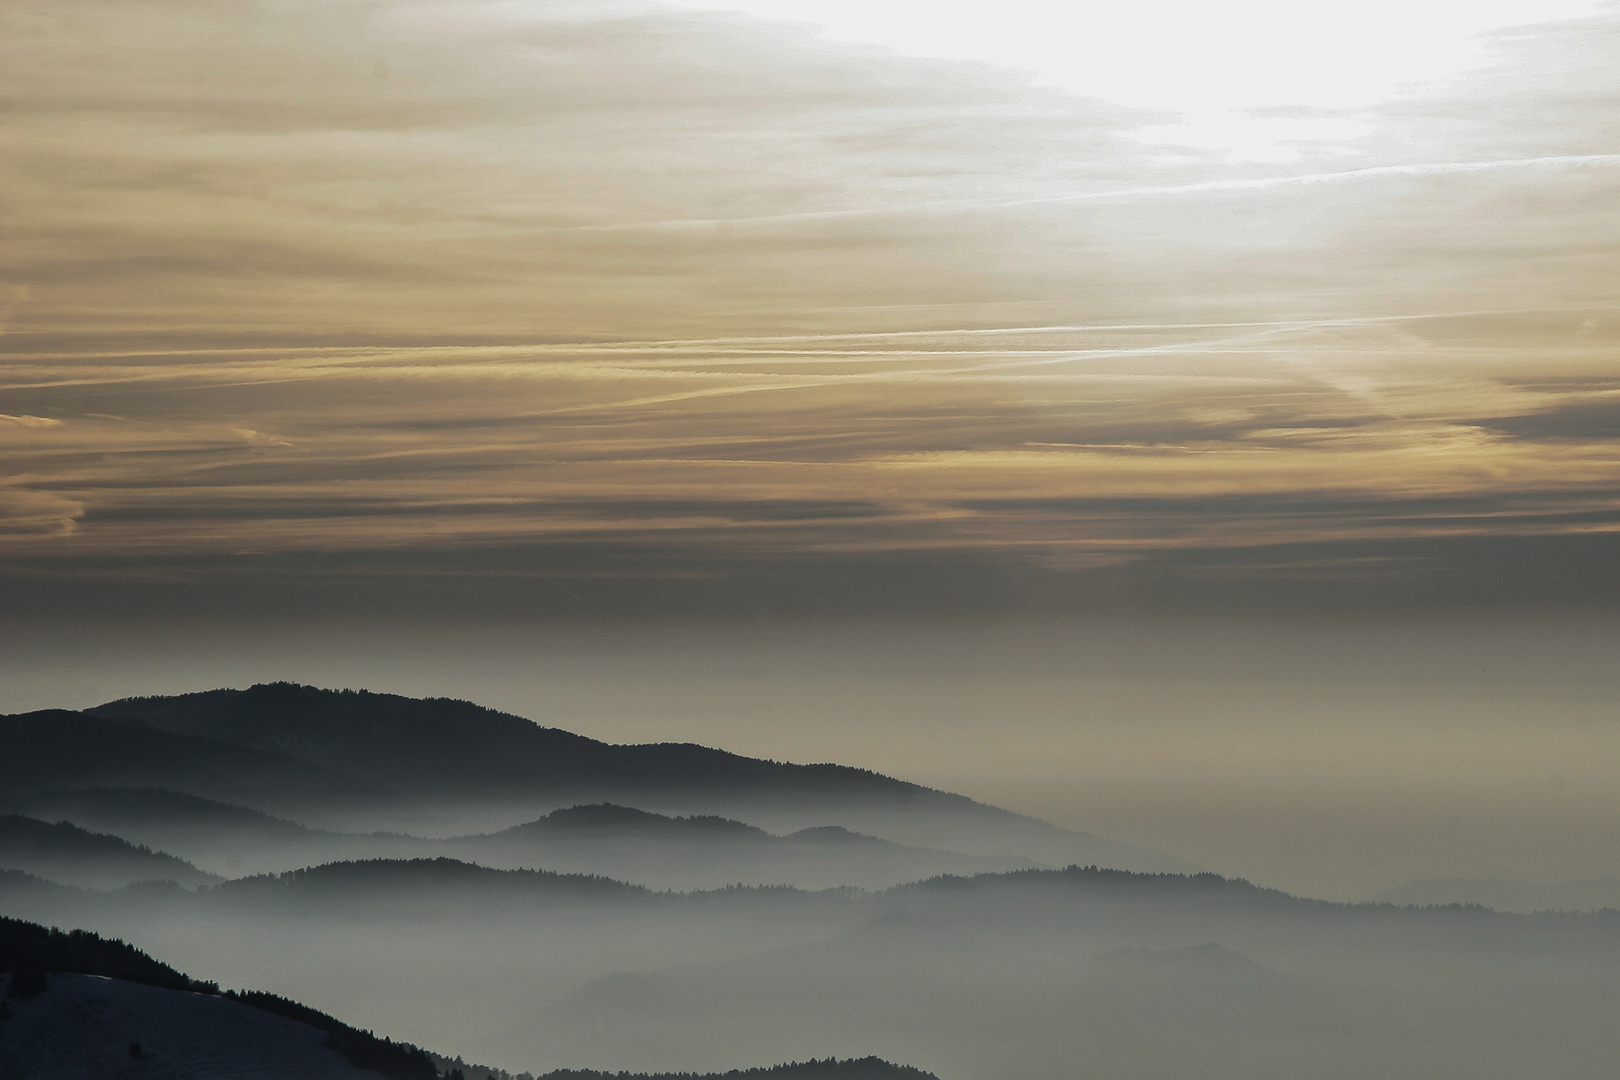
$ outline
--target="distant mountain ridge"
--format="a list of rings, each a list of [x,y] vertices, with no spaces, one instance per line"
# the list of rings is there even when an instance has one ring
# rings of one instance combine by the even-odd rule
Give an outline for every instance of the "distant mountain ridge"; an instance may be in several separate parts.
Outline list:
[[[573,836],[588,832],[606,832],[618,836],[713,836],[717,834],[752,839],[773,840],[778,838],[755,826],[714,815],[669,816],[611,803],[596,803],[559,809],[531,822],[526,822],[490,835],[494,837],[512,837],[538,835]]]
[[[435,851],[493,866],[533,866],[622,877],[655,887],[688,890],[738,883],[785,883],[813,889],[844,885],[875,889],[945,873],[969,874],[1036,867],[1036,861],[1017,857],[977,855],[905,845],[829,825],[779,836],[740,821],[714,815],[670,816],[605,803],[559,809],[539,819],[490,834],[451,838],[433,845]]]
[[[19,815],[0,815],[0,868],[23,870],[55,882],[94,888],[115,888],[138,881],[171,880],[190,888],[222,880],[218,875],[206,873],[182,859],[127,842],[117,836],[90,832],[67,822],[50,823]]]
[[[799,1062],[770,1067],[733,1070],[722,1073],[609,1073],[592,1070],[559,1070],[544,1074],[537,1080],[939,1080],[934,1075],[912,1067],[893,1064],[876,1057],[857,1059]]]
[[[1025,868],[1039,864],[1016,857],[979,856],[908,846],[828,825],[779,836],[739,821],[712,815],[673,817],[608,803],[569,807],[497,832],[434,839],[397,833],[350,833],[315,829],[245,808],[158,789],[102,789],[46,793],[15,799],[10,809],[124,837],[206,868],[205,879],[280,872],[320,864],[368,859],[448,856],[499,868],[530,868],[615,877],[658,888],[700,889],[732,884],[792,884],[814,889],[843,885],[875,889],[945,873],[966,874]],[[125,874],[120,880],[69,879],[33,863],[14,861],[17,868],[37,870],[43,877],[96,887],[113,887],[144,878],[171,877],[190,888],[199,884],[177,868]]]
[[[0,793],[13,799],[61,789],[142,787],[165,788],[221,801],[242,801],[265,807],[294,809],[305,806],[352,807],[396,804],[398,796],[386,786],[297,758],[201,736],[166,731],[141,722],[63,710],[46,710],[0,717]]]
[[[15,801],[14,807],[31,816],[53,820],[70,819],[92,829],[100,822],[113,823],[125,828],[133,826],[161,831],[172,830],[232,828],[252,831],[255,838],[300,839],[323,832],[255,810],[203,797],[160,788],[93,787],[75,790],[37,792]]]
[[[615,904],[690,908],[708,904],[847,908],[869,931],[889,936],[906,933],[938,915],[954,918],[964,912],[994,912],[1032,922],[1048,917],[1069,921],[1078,910],[1089,911],[1088,919],[1146,921],[1192,912],[1219,920],[1257,918],[1301,923],[1335,921],[1348,926],[1512,927],[1540,933],[1571,926],[1599,928],[1620,947],[1620,911],[1511,913],[1458,904],[1420,908],[1380,902],[1353,903],[1307,898],[1217,874],[1144,874],[1090,866],[939,877],[872,892],[843,888],[812,890],[783,886],[735,886],[687,891],[656,890],[604,876],[528,869],[498,869],[445,857],[353,860],[219,882],[192,892],[145,882],[108,893],[55,884],[17,870],[0,870],[0,902],[35,895],[64,910],[76,901],[89,902],[91,911],[131,910],[150,903],[180,904],[185,911],[307,912],[322,908],[362,919],[386,913],[456,911],[456,905],[485,901],[526,906],[536,914],[548,905],[598,907]]]
[[[228,901],[279,904],[324,903],[334,899],[345,903],[408,904],[419,902],[442,903],[457,896],[481,900],[507,900],[529,903],[545,901],[583,901],[593,904],[646,898],[658,895],[643,887],[596,875],[564,874],[541,870],[490,868],[443,857],[428,859],[383,859],[332,863],[274,875],[260,875],[224,882],[210,889],[207,898]]]
[[[914,1063],[947,1078],[1107,1076],[1117,1073],[1116,1046],[1134,1055],[1169,1053],[1164,1067],[1134,1075],[1357,1079],[1374,1076],[1509,1080],[1530,1076],[1598,1077],[1613,1057],[1612,993],[1620,981],[1620,913],[1515,915],[1462,906],[1417,908],[1311,900],[1216,875],[1145,875],[1085,867],[933,879],[872,894],[764,888],[664,894],[605,881],[424,860],[342,864],[204,888],[87,893],[0,874],[0,910],[118,935],[151,934],[180,957],[214,956],[223,971],[279,970],[273,986],[330,1010],[383,986],[357,1014],[395,1034],[431,1029],[448,1008],[459,1012],[441,1032],[483,1023],[491,1034],[457,1043],[470,1056],[512,1065],[704,1073],[820,1052]],[[1405,1070],[1387,1070],[1390,1046],[1403,1054],[1413,1031],[1437,1052]],[[1501,1067],[1483,1070],[1437,1033],[1479,1039]],[[460,984],[440,978],[450,955],[472,959]],[[431,1011],[387,1002],[435,994]],[[91,1000],[84,985],[64,1004]],[[39,1067],[24,1077],[60,1075]]]
[[[1377,894],[1374,900],[1393,904],[1423,906],[1462,904],[1474,904],[1500,911],[1526,913],[1541,911],[1559,911],[1588,912],[1620,908],[1620,878],[1605,877],[1555,883],[1543,883],[1491,878],[1472,879],[1464,878],[1427,879],[1406,882]]]
[[[329,691],[287,682],[172,696],[123,699],[85,710],[85,715],[108,719],[135,719],[155,729],[296,759],[403,792],[444,795],[565,797],[603,789],[669,794],[720,789],[773,795],[851,793],[898,802],[932,799],[971,805],[971,800],[854,767],[830,764],[798,765],[747,757],[690,743],[610,744],[460,700],[410,698],[361,690]]]
[[[780,833],[831,825],[909,845],[984,855],[1017,856],[1054,866],[1080,860],[1143,870],[1196,870],[1172,857],[1072,831],[967,798],[849,765],[772,762],[688,743],[610,744],[463,701],[273,683],[172,696],[119,699],[77,714],[58,710],[0,718],[0,736],[19,748],[8,766],[0,761],[0,797],[88,788],[162,788],[350,831],[487,831],[489,823],[576,805],[610,802],[665,814],[727,817]]]

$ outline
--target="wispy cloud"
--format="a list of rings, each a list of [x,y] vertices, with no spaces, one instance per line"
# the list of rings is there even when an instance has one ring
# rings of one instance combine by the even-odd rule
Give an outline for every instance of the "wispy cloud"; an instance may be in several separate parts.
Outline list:
[[[929,201],[901,205],[743,217],[688,219],[552,227],[542,231],[610,231],[644,229],[684,229],[792,222],[812,222],[936,211],[1008,209],[1068,203],[1126,200],[1225,193],[1264,192],[1288,187],[1347,183],[1401,177],[1434,177],[1511,170],[1607,169],[1620,167],[1620,154],[1590,154],[1482,161],[1426,162],[1373,166],[1335,171],[1125,187],[1104,190],[1067,192],[1011,199],[986,198]]]
[[[232,553],[352,552],[362,568],[391,553],[539,549],[573,575],[785,575],[823,559],[916,552],[1024,567],[1092,566],[1265,544],[1380,544],[1457,536],[1587,536],[1617,527],[1620,433],[1612,429],[1620,262],[1608,242],[1620,157],[1593,126],[1620,83],[1592,62],[1561,99],[1523,72],[1609,33],[1610,20],[1524,31],[1497,64],[1429,99],[1367,115],[1375,133],[1353,145],[1322,145],[1286,176],[1150,146],[1130,134],[1150,118],[1028,86],[1019,77],[850,49],[766,23],[653,9],[316,2],[252,9],[182,3],[76,5],[68,34],[28,0],[0,14],[11,217],[0,355],[1,527],[11,563],[66,575],[143,558],[181,575]]]

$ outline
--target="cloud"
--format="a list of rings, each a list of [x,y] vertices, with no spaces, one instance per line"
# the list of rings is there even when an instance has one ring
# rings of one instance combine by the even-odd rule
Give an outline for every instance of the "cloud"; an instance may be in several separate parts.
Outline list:
[[[1055,204],[1228,193],[1265,192],[1294,186],[1344,183],[1402,177],[1434,177],[1522,169],[1560,170],[1620,168],[1620,154],[1593,154],[1482,161],[1442,162],[1421,162],[1334,171],[1071,192],[1014,199],[947,200],[876,208],[820,211],[745,218],[714,218],[557,227],[597,231],[646,229],[701,228],[789,222],[821,222],[839,219],[933,211],[1010,209]]]
[[[269,448],[292,447],[293,443],[273,435],[247,428],[233,428],[232,432],[250,446],[258,448]]]
[[[59,581],[151,574],[242,583],[232,552],[261,552],[267,566],[330,554],[358,574],[467,581],[481,572],[710,583],[731,573],[764,595],[803,574],[846,594],[882,577],[939,585],[904,560],[971,568],[977,585],[1154,566],[1277,588],[1275,566],[1389,570],[1404,543],[1443,563],[1478,538],[1579,538],[1610,530],[1620,493],[1620,435],[1612,421],[1617,257],[1608,241],[1620,160],[1600,105],[1620,90],[1604,52],[1614,20],[1591,20],[1504,35],[1499,62],[1425,98],[1366,112],[1375,133],[1353,145],[1309,145],[1295,174],[1194,156],[1171,159],[1131,133],[1163,120],[1032,87],[1018,75],[831,44],[801,28],[631,4],[489,5],[478,3],[23,3],[0,12],[10,223],[0,427],[8,446],[8,563]]]
[[[22,539],[62,537],[73,533],[85,508],[81,503],[45,492],[33,491],[11,487],[0,487],[0,542]]]
[[[1611,394],[1569,401],[1541,411],[1521,415],[1490,418],[1477,421],[1480,426],[1520,439],[1596,440],[1609,441],[1620,440],[1620,399]]]

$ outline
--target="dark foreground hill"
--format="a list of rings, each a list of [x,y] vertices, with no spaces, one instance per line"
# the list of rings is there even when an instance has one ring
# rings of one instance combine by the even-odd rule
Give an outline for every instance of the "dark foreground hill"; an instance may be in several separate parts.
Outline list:
[[[268,1080],[432,1080],[480,1080],[480,1070],[452,1069],[445,1058],[356,1029],[322,1012],[280,996],[254,991],[220,991],[216,984],[194,980],[126,943],[80,930],[67,932],[0,916],[0,1076],[10,1080],[58,1080],[65,1077],[118,1077],[133,1080],[210,1080],[251,1076]],[[932,1075],[872,1058],[857,1060],[820,1060],[728,1072],[713,1080],[937,1080]],[[550,1080],[603,1080],[610,1075],[592,1070],[550,1073]],[[676,1080],[676,1074],[662,1073],[633,1080]]]
[[[1172,858],[1065,829],[960,796],[858,768],[834,764],[793,764],[757,759],[688,743],[610,744],[462,701],[405,697],[277,683],[175,696],[122,699],[79,713],[50,711],[0,718],[0,736],[12,751],[0,765],[0,796],[17,797],[91,788],[161,788],[352,831],[406,830],[425,822],[438,833],[484,831],[567,806],[605,802],[675,815],[716,815],[738,819],[777,833],[833,825],[910,845],[1029,859],[1055,866],[1078,861],[1148,870],[1191,869]]]
[[[0,917],[0,969],[6,973],[5,1006],[0,1018],[0,1074],[12,1080],[110,1076],[181,1080],[195,1076],[281,1076],[312,1080],[359,1080],[380,1075],[396,1080],[435,1080],[438,1074],[426,1052],[354,1029],[325,1014],[280,997],[252,991],[220,993],[216,984],[195,981],[127,944],[80,930],[67,932]]]

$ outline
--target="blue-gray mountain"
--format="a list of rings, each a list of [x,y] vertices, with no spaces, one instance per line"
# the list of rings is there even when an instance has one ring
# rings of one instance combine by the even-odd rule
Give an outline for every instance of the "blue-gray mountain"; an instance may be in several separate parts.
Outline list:
[[[689,743],[613,745],[458,700],[424,699],[278,683],[176,696],[124,699],[78,713],[53,710],[0,718],[0,735],[14,751],[0,765],[0,795],[14,799],[88,788],[158,788],[261,810],[310,824],[361,831],[487,832],[573,805],[608,802],[673,815],[722,815],[780,833],[833,825],[906,844],[1053,863],[1094,862],[1136,869],[1191,869],[1177,859],[1069,830],[958,796],[852,766],[763,761]]]
[[[128,842],[117,836],[90,832],[63,820],[54,824],[19,815],[0,815],[0,868],[20,870],[60,883],[95,888],[115,888],[141,881],[171,880],[188,888],[219,881],[221,877],[200,870],[183,859]]]

